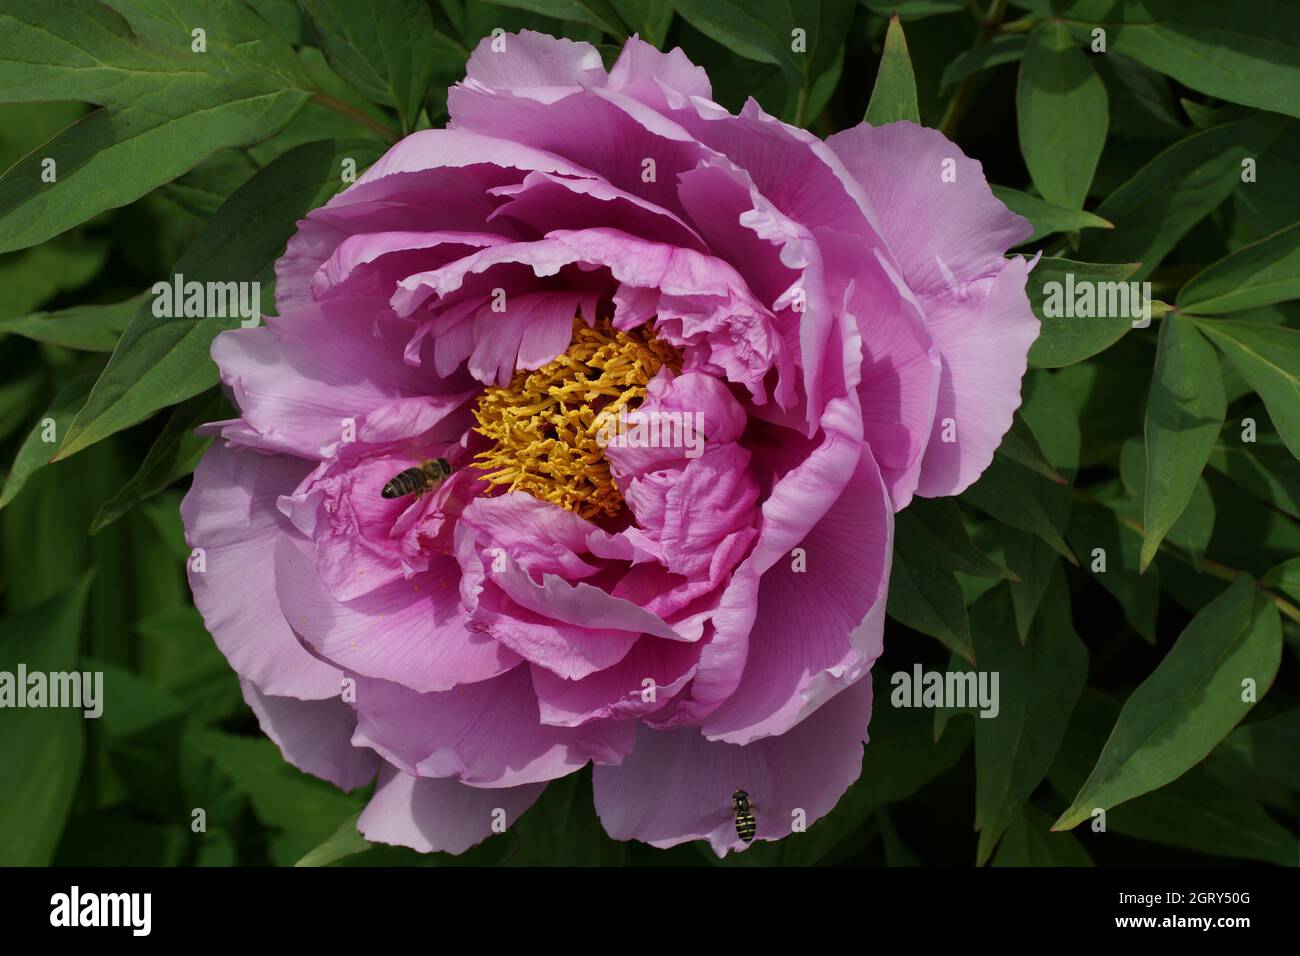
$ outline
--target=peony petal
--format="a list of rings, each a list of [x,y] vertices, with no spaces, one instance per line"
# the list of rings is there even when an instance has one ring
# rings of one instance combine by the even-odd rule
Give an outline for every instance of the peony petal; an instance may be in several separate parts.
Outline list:
[[[596,809],[607,834],[618,840],[636,839],[661,848],[706,838],[719,857],[745,846],[736,833],[730,795],[739,788],[748,791],[760,840],[778,840],[790,834],[799,810],[808,825],[828,813],[860,773],[862,753],[872,704],[871,681],[865,678],[836,695],[805,720],[780,737],[768,737],[744,747],[705,739],[694,727],[664,732],[638,727],[635,749],[617,766],[595,766],[592,778]]]
[[[467,79],[488,88],[520,92],[526,92],[534,88],[575,87],[604,84],[607,77],[599,52],[590,44],[552,36],[529,30],[483,37],[467,62]]]
[[[429,777],[453,777],[477,787],[510,787],[558,778],[579,769],[587,762],[616,763],[631,749],[634,733],[629,722],[599,721],[572,728],[543,725],[527,667],[518,667],[498,677],[442,693],[420,694],[395,684],[358,677],[356,709],[359,718],[354,744],[374,748],[384,759],[407,772]]]
[[[503,673],[519,663],[519,657],[486,635],[470,632],[458,597],[459,571],[452,557],[433,558],[428,572],[396,580],[346,603],[338,602],[326,589],[305,545],[285,539],[276,551],[276,570],[280,603],[284,614],[299,636],[323,658],[348,671],[405,685],[420,692],[449,690],[457,685],[482,681]]]
[[[356,725],[356,715],[339,697],[306,701],[294,698],[270,696],[262,693],[251,681],[242,678],[240,682],[244,698],[256,715],[263,731],[276,743],[285,759],[296,768],[326,780],[345,790],[351,790],[371,782],[379,765],[375,752],[353,746],[351,741]]]
[[[503,810],[506,825],[512,825],[546,789],[544,782],[509,788],[484,789],[468,786],[453,780],[411,776],[385,764],[381,767],[376,791],[358,821],[358,831],[370,842],[404,846],[423,852],[438,851],[459,854],[493,834],[493,826]]]
[[[276,597],[274,556],[277,541],[297,533],[276,507],[277,498],[294,490],[310,468],[310,463],[286,456],[271,456],[214,443],[200,462],[181,508],[189,547],[203,550],[204,571],[196,570],[193,558],[188,565],[188,576],[195,603],[218,646],[238,675],[253,682],[264,694],[313,700],[338,696],[343,674],[304,651],[283,617]]]

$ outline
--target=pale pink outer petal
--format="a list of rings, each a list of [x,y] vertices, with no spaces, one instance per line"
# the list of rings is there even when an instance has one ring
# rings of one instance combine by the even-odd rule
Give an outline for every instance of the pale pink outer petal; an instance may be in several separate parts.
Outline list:
[[[453,777],[477,787],[508,787],[554,779],[576,771],[590,760],[600,763],[617,763],[630,751],[635,736],[630,722],[594,721],[574,728],[542,725],[528,669],[522,666],[494,678],[441,693],[419,694],[397,684],[357,677],[355,708],[359,718],[353,744],[376,750],[384,759],[407,772],[429,777]]]
[[[1020,383],[1027,366],[1027,353],[1040,328],[1024,293],[1025,265],[1003,261],[1003,252],[1029,237],[1032,227],[993,196],[979,163],[968,158],[939,132],[904,122],[874,128],[864,124],[832,136],[827,142],[862,186],[874,219],[924,311],[926,327],[941,356],[942,370],[932,433],[923,460],[917,493],[929,497],[958,494],[975,481],[988,465],[1020,402]],[[941,440],[950,421],[957,441]]]
[[[378,788],[358,820],[358,830],[370,842],[410,847],[420,852],[438,851],[459,854],[492,835],[494,823],[499,817],[506,826],[512,825],[544,791],[545,783],[538,783],[509,788],[482,789],[469,786],[448,778],[413,777],[385,763],[380,769]]]
[[[588,43],[559,38],[530,30],[523,30],[517,33],[483,37],[467,62],[467,79],[489,88],[525,93],[533,88],[576,87],[604,84],[607,77],[599,51]]]
[[[373,751],[352,746],[351,739],[356,727],[356,715],[340,697],[309,701],[263,694],[251,681],[242,678],[240,682],[244,698],[256,715],[263,731],[276,743],[285,759],[298,769],[324,779],[345,790],[350,790],[368,783],[374,776],[380,761]]]
[[[867,676],[830,700],[784,735],[766,738],[744,747],[705,739],[695,727],[657,732],[639,724],[635,749],[617,766],[594,766],[593,787],[596,811],[608,835],[618,840],[636,839],[661,848],[705,838],[719,856],[745,847],[736,832],[730,797],[737,788],[748,791],[757,823],[757,840],[777,840],[788,836],[800,814],[809,826],[830,811],[861,772],[862,742],[866,740],[872,701],[871,680]]]
[[[283,617],[276,596],[274,555],[277,541],[297,533],[275,506],[279,495],[291,493],[311,467],[310,463],[289,457],[227,447],[215,442],[198,465],[191,488],[180,507],[190,548],[203,548],[204,571],[196,571],[193,557],[187,565],[193,599],[218,647],[239,675],[253,682],[264,694],[314,700],[338,696],[343,674],[314,657],[301,646]]]

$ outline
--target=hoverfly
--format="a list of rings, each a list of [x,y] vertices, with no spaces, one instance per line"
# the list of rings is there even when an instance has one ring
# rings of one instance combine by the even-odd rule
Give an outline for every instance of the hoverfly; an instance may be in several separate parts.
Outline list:
[[[395,499],[418,493],[422,493],[437,486],[452,474],[453,469],[446,459],[440,458],[426,460],[419,465],[404,470],[396,475],[383,486],[381,494],[384,499]]]
[[[756,821],[751,806],[748,793],[742,789],[737,789],[732,796],[732,801],[736,830],[739,837],[745,844],[751,843],[756,833]]]

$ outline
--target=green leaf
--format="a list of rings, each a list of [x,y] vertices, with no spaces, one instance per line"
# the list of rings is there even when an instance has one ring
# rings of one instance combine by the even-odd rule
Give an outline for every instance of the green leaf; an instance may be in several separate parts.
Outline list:
[[[949,498],[926,498],[914,497],[909,506],[895,516],[895,534],[896,548],[905,551],[918,566],[936,566],[980,577],[1013,580],[1016,576],[972,545],[956,502]]]
[[[1000,525],[995,527],[996,535],[1002,539],[1007,565],[1019,578],[1009,584],[1013,601],[1015,626],[1021,644],[1025,643],[1054,571],[1057,566],[1057,556],[1041,537],[1012,528]]]
[[[1242,248],[1197,273],[1180,290],[1176,303],[1181,311],[1203,315],[1218,315],[1240,311],[1300,297],[1300,221],[1282,230]]]
[[[413,129],[437,62],[461,59],[459,45],[434,29],[428,5],[422,0],[301,0],[301,5],[308,16],[328,60],[338,73],[371,100],[396,109],[406,130]]]
[[[618,17],[607,0],[488,0],[493,4],[542,14],[557,19],[594,26],[620,40],[626,37],[627,33]]]
[[[1037,241],[1050,234],[1075,232],[1088,228],[1112,229],[1113,224],[1090,212],[1073,209],[1050,203],[1022,191],[992,184],[993,194],[1012,211],[1028,220],[1033,227],[1033,232],[1021,245],[1026,245]]]
[[[1016,416],[998,448],[997,453],[1030,469],[1051,481],[1060,484],[1067,484],[1067,479],[1059,473],[1048,459],[1033,432],[1019,415]]]
[[[916,83],[901,22],[896,15],[890,18],[876,81],[864,118],[871,126],[880,126],[899,121],[908,121],[919,124],[920,118],[917,103]]]
[[[1024,55],[1027,40],[1025,36],[1012,34],[997,34],[986,43],[963,52],[951,61],[942,73],[940,92],[980,71],[992,68],[1003,64],[1020,60]]]
[[[59,390],[45,414],[36,423],[20,447],[0,492],[0,508],[5,507],[20,492],[30,476],[49,462],[59,445],[76,413],[84,404],[99,373],[99,367],[87,367]],[[46,437],[52,437],[54,441],[46,442]]]
[[[1186,506],[1166,535],[1170,542],[1196,555],[1203,555],[1207,550],[1213,531],[1216,515],[1214,502],[1207,483],[1202,475],[1196,482]],[[1140,523],[1144,517],[1140,506],[1147,483],[1147,465],[1145,451],[1141,440],[1135,437],[1126,442],[1122,449],[1120,466],[1122,481],[1134,498],[1132,502],[1112,503],[1118,512]]]
[[[936,638],[952,651],[969,661],[975,662],[966,609],[961,590],[952,571],[911,564],[901,547],[896,551],[891,568],[887,612],[891,617],[910,628]]]
[[[932,15],[959,12],[967,6],[964,0],[861,0],[864,6],[876,13],[887,16],[895,14],[904,20],[918,19]]]
[[[142,501],[146,500],[193,471],[213,439],[193,434],[195,429],[202,424],[230,418],[230,406],[220,391],[214,390],[195,397],[175,407],[162,431],[151,447],[135,476],[101,507],[88,531],[92,536],[117,520]]]
[[[84,721],[82,708],[5,709],[5,732],[0,735],[0,766],[5,767],[6,795],[0,806],[0,866],[46,866],[52,860],[71,806],[81,770],[84,745]],[[17,678],[19,664],[24,665],[28,674],[76,671],[78,664],[79,636],[89,588],[89,576],[84,576],[66,591],[0,621],[0,671]],[[26,695],[27,687],[15,687],[16,693]]]
[[[0,287],[6,291],[0,305],[0,332],[17,331],[8,327],[9,321],[25,315],[60,293],[79,288],[97,275],[108,256],[108,248],[103,242],[89,242],[75,236],[65,236],[36,247],[0,255]]]
[[[1254,443],[1240,441],[1230,436],[1239,429],[1235,423],[1227,426],[1222,440],[1212,451],[1209,461],[1211,467],[1225,475],[1239,488],[1286,515],[1300,519],[1300,463],[1284,444],[1274,436],[1260,434]]]
[[[97,3],[37,0],[0,13],[0,50],[21,51],[21,56],[0,55],[0,101],[79,99],[111,107],[90,114],[33,151],[0,177],[0,252],[36,245],[103,211],[122,206],[190,170],[216,151],[264,140],[285,126],[314,93],[287,43],[274,41],[274,30],[243,3],[221,0],[188,12],[115,0],[131,24]],[[190,31],[196,18],[210,34],[206,53],[192,52]],[[55,181],[46,181],[47,159],[54,161]]]
[[[1222,784],[1201,767],[1196,767],[1158,790],[1144,794],[1105,812],[1105,831],[1216,856],[1267,861],[1284,866],[1295,864],[1295,837],[1266,813],[1255,801]],[[1053,788],[1068,798],[1080,789],[1119,712],[1119,705],[1098,691],[1086,687],[1070,723],[1069,731],[1048,776]],[[1100,818],[1090,812],[1096,826]]]
[[[1087,233],[1080,241],[1080,257],[1090,260],[1140,262],[1136,278],[1145,280],[1189,230],[1231,195],[1241,184],[1242,160],[1267,150],[1287,124],[1279,116],[1259,115],[1237,122],[1227,123],[1193,134],[1167,147],[1097,206],[1095,213],[1115,224],[1115,230]]]
[[[1300,750],[1300,708],[1293,708],[1274,717],[1241,725],[1229,734],[1215,751],[1216,755],[1230,756],[1255,770],[1272,777],[1291,789],[1300,791],[1300,762],[1295,759]]]
[[[1155,644],[1157,616],[1160,603],[1160,580],[1157,567],[1152,566],[1144,573],[1139,573],[1140,535],[1132,530],[1121,526],[1118,514],[1105,507],[1086,503],[1074,505],[1067,539],[1083,560],[1084,566],[1099,584],[1119,603],[1130,626],[1150,644]],[[1098,562],[1104,558],[1104,571]]]
[[[669,27],[673,17],[673,9],[668,0],[609,0],[623,22],[628,25],[630,32],[638,34],[642,40],[658,48],[663,48]]]
[[[1045,257],[1039,260],[1027,281],[1027,289],[1032,309],[1041,322],[1041,332],[1029,350],[1029,365],[1038,368],[1057,368],[1078,362],[1110,347],[1133,327],[1131,293],[1121,298],[1122,286],[1137,271],[1138,263],[1100,264]],[[1108,303],[1108,316],[1079,316],[1075,307],[1084,288],[1091,288],[1099,304],[1103,299]],[[1129,300],[1129,307],[1109,308],[1109,302],[1119,303]]]
[[[34,340],[73,349],[97,352],[112,352],[121,334],[143,302],[144,294],[110,305],[80,305],[52,312],[39,312],[24,316],[0,320],[0,333],[11,333]]]
[[[1140,567],[1149,565],[1161,542],[1187,506],[1224,423],[1226,404],[1218,361],[1212,348],[1188,321],[1172,314],[1162,322],[1145,421],[1145,434],[1147,463],[1143,513],[1144,533]]]
[[[991,863],[995,867],[1023,866],[1038,867],[1061,866],[1092,866],[1092,860],[1073,833],[1051,833],[1051,817],[1031,804],[1025,804],[1008,828]]]
[[[1300,85],[1300,9],[1286,0],[1255,0],[1235,5],[1229,14],[1217,0],[1147,0],[1119,3],[1109,0],[1079,0],[1065,12],[1069,20],[1090,27],[1095,24],[1106,27],[1109,50],[1123,53],[1193,89],[1229,101],[1300,117],[1300,99],[1295,94]]]
[[[259,172],[232,196],[173,268],[188,281],[259,281],[265,286],[273,277],[273,266],[296,227],[296,221],[339,189],[341,159],[373,156],[375,145],[365,141],[312,143],[294,149]],[[201,393],[217,383],[218,372],[209,355],[212,341],[221,330],[235,326],[236,318],[155,317],[150,300],[145,302],[132,320],[86,404],[72,424],[57,456],[64,459],[166,407]]]
[[[1294,456],[1300,457],[1300,331],[1279,326],[1235,321],[1197,321],[1197,325],[1231,360],[1236,368],[1263,400],[1278,433]]]
[[[1062,531],[1068,524],[1071,503],[1069,487],[1051,482],[1017,463],[996,456],[979,480],[962,494],[962,499],[992,517],[1013,527],[1039,536],[1072,564],[1077,565],[1077,560],[1062,537]]]
[[[1252,708],[1254,698],[1245,702],[1244,681],[1253,680],[1256,694],[1262,696],[1271,685],[1278,668],[1281,651],[1281,629],[1277,610],[1259,593],[1252,578],[1242,574],[1194,618],[1153,673],[1129,696],[1094,768],[1069,807],[1056,822],[1054,829],[1070,829],[1089,817],[1095,807],[1106,809],[1172,782],[1204,758]]]
[[[850,0],[815,0],[797,5],[781,0],[671,0],[673,7],[688,23],[742,57],[779,66],[789,85],[802,89],[810,89],[814,80],[832,65],[848,31],[855,4]],[[804,52],[799,52],[795,45],[795,30],[803,30]]]
[[[341,824],[359,809],[357,800],[297,770],[285,762],[274,744],[266,738],[241,737],[209,729],[196,736],[195,741],[250,799],[257,815],[266,825],[279,828],[314,845],[331,836]]]
[[[1043,616],[1026,646],[1020,646],[1012,635],[1012,612],[1006,592],[1001,588],[982,599],[973,611],[972,633],[981,671],[999,675],[999,712],[995,718],[975,717],[976,767],[976,827],[980,831],[976,863],[985,864],[1004,832],[1046,774],[1065,734],[1069,719],[1086,677],[1088,653],[1071,624],[1069,593],[1063,574],[1058,568],[1052,576]]]
[[[1265,587],[1280,591],[1294,600],[1300,601],[1300,556],[1275,566],[1262,577],[1261,584]]]
[[[1061,22],[1045,22],[1032,30],[1021,66],[1016,99],[1020,148],[1034,184],[1047,201],[1073,209],[1081,209],[1106,140],[1108,125],[1108,97],[1103,83]]]

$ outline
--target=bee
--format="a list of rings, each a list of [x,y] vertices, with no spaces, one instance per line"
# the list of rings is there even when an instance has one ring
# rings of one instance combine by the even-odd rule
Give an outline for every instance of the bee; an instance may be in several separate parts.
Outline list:
[[[426,460],[419,465],[400,472],[384,485],[381,494],[384,499],[394,499],[417,493],[422,493],[436,486],[450,476],[453,470],[446,459],[439,458]]]
[[[745,844],[751,843],[756,833],[756,821],[752,811],[749,796],[745,790],[737,789],[732,796],[732,802],[735,819],[736,830],[739,837]]]

